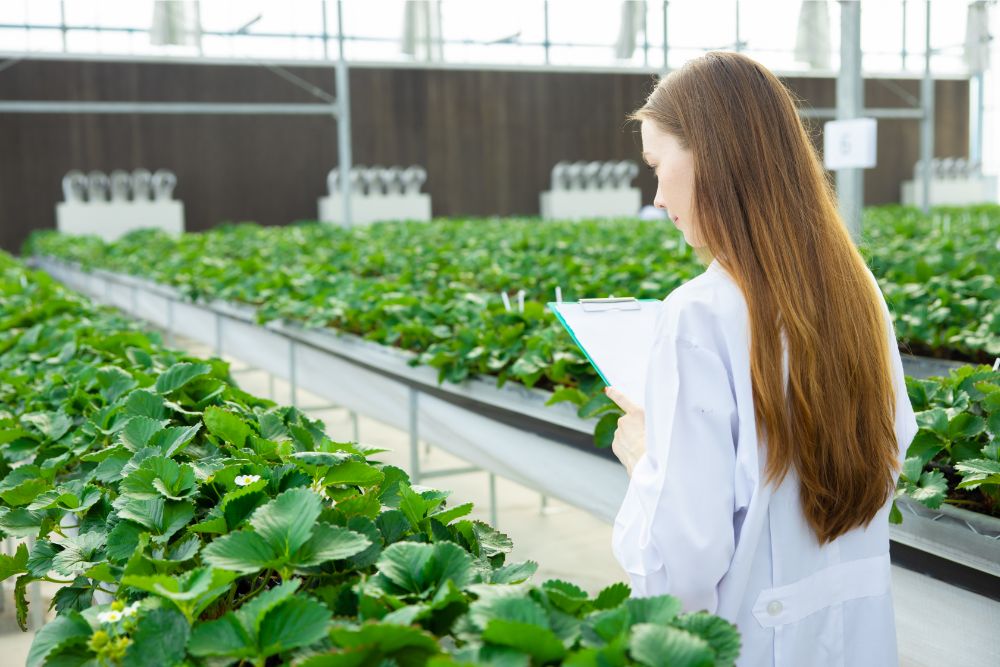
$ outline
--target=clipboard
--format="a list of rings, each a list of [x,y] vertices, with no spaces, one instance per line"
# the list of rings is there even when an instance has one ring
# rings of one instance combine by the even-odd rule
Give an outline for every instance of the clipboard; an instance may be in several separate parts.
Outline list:
[[[632,297],[584,299],[573,302],[549,302],[547,305],[583,352],[605,384],[619,389],[639,407],[644,404],[645,384],[649,359],[663,302],[656,299],[636,299]]]

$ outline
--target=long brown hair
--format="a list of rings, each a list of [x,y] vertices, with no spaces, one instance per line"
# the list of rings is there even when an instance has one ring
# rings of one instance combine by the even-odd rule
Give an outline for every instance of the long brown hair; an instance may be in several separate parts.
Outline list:
[[[869,523],[892,494],[898,451],[894,428],[895,401],[882,299],[838,212],[833,187],[798,115],[795,100],[777,77],[754,60],[736,53],[711,52],[662,77],[643,106],[628,118],[648,122],[674,136],[694,157],[693,221],[712,256],[735,278],[749,308],[751,374],[758,435],[767,442],[766,479],[778,484],[793,466],[799,477],[803,513],[822,544]],[[788,347],[788,386],[784,386],[781,331]]]

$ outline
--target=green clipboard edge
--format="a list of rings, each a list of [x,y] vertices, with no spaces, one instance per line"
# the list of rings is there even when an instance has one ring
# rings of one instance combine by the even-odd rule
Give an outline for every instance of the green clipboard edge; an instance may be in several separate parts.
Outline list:
[[[551,312],[555,315],[565,329],[570,335],[574,342],[583,353],[606,386],[612,386],[595,362],[577,338],[574,332],[561,314],[554,306],[563,304],[556,302],[548,302],[547,306]],[[661,301],[657,299],[637,299],[641,302],[648,302]],[[573,302],[563,302],[567,304]]]

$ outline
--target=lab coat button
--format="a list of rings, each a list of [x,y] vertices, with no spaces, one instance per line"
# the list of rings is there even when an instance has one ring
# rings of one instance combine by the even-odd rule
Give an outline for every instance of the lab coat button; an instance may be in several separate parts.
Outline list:
[[[770,602],[767,606],[767,610],[768,614],[772,616],[776,616],[780,614],[783,610],[783,604],[779,601],[775,600]]]

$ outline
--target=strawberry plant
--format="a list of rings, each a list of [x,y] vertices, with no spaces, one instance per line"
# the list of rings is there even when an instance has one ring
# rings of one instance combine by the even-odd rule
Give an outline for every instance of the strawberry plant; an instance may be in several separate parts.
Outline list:
[[[404,471],[378,461],[380,450],[329,439],[319,422],[294,409],[240,391],[222,360],[197,358],[164,347],[160,338],[60,287],[44,274],[29,272],[9,257],[0,254],[0,536],[22,539],[13,555],[0,555],[0,580],[13,579],[18,622],[25,627],[28,585],[38,580],[56,583],[55,619],[36,632],[27,665],[173,666],[178,665],[421,665],[482,664],[733,665],[739,653],[739,635],[730,623],[705,613],[682,613],[676,598],[629,599],[629,587],[618,583],[593,596],[565,581],[531,582],[534,562],[507,562],[511,540],[483,522],[470,520],[471,504],[449,505],[448,492],[412,485]]]
[[[896,495],[905,495],[931,508],[940,507],[944,502],[978,512],[1000,516],[1000,373],[987,366],[967,366],[954,370],[948,377],[924,379],[907,378],[908,394],[916,414],[919,430],[908,450]]]
[[[559,287],[565,299],[616,293],[658,299],[703,270],[673,228],[629,219],[564,223],[525,218],[437,221],[433,223],[394,223],[351,229],[311,223],[266,229],[252,224],[224,225],[205,233],[172,237],[144,230],[108,245],[95,238],[65,238],[52,233],[38,233],[24,246],[27,253],[46,254],[78,262],[84,266],[143,276],[180,289],[192,299],[222,299],[256,306],[260,321],[283,318],[313,327],[329,327],[417,353],[416,362],[437,368],[441,381],[460,382],[472,376],[494,376],[498,384],[513,381],[554,391],[554,401],[574,402],[582,417],[602,417],[594,435],[598,446],[608,446],[619,411],[604,398],[598,376],[544,306]],[[995,268],[1000,262],[995,230],[1000,222],[1000,206],[936,209],[930,217],[913,208],[889,206],[866,210],[863,249],[886,296],[903,350],[940,357],[985,362],[1000,354],[1000,289]],[[524,310],[507,311],[499,294],[526,290]]]

